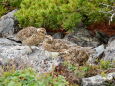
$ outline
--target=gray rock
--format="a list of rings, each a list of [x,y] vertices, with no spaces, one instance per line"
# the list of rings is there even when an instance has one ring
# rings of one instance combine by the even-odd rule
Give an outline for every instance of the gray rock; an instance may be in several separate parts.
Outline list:
[[[83,28],[79,28],[81,29],[77,29],[74,33],[67,34],[64,38],[65,39],[74,43],[75,43],[80,46],[85,47],[97,47],[100,43],[96,37],[91,36],[89,31]]]
[[[82,85],[85,86],[107,86],[103,84],[105,84],[105,81],[108,81],[113,79],[114,77],[115,79],[115,72],[107,74],[105,77],[103,77],[100,75],[92,76],[94,77],[84,78],[82,80]]]
[[[57,34],[56,32],[53,36],[54,39],[59,39],[63,38],[63,34],[59,32]]]
[[[59,54],[55,52],[49,52],[44,50],[40,48],[36,48],[38,47],[34,48],[34,52],[33,53],[29,55],[30,64],[32,64],[32,67],[38,71],[36,72],[42,73],[49,72],[53,70],[55,66],[59,65],[60,61],[60,59],[56,57],[58,57]],[[56,58],[54,58],[55,56]]]
[[[96,51],[90,56],[88,60],[88,64],[95,64],[95,62],[98,58],[99,60],[99,57],[103,54],[104,50],[104,45],[103,44],[93,49]]]
[[[15,23],[16,20],[14,16],[14,14],[15,14],[17,10],[14,10],[5,15],[0,18],[0,33],[1,35],[6,37],[12,35],[15,31],[16,27],[15,29],[16,24],[15,26],[16,22]]]
[[[115,61],[115,36],[111,38],[110,39],[106,48],[104,52],[105,56],[106,57],[103,57],[104,60]]]
[[[25,56],[32,52],[30,48],[28,47],[30,46],[20,46],[16,45],[18,46],[7,46],[3,47],[3,45],[0,49],[0,52],[1,50],[0,55],[4,58],[14,58],[19,57],[19,59],[22,55],[23,56],[27,57]]]
[[[104,51],[104,45],[103,44],[93,49],[97,50],[96,51],[96,57],[99,57]]]
[[[3,47],[13,46],[17,45],[21,45],[21,44],[14,41],[12,41],[6,38],[0,38],[0,48]]]
[[[24,66],[24,64],[26,64],[30,66],[40,73],[48,72],[52,70],[54,66],[58,65],[60,62],[59,58],[57,58],[59,54],[58,52],[51,52],[45,51],[42,47],[32,46],[31,45],[31,49],[29,46],[24,46],[20,44],[10,40],[3,38],[1,38],[0,41],[0,62],[1,64],[5,64],[8,63],[9,59],[12,59],[16,61],[16,64],[17,62],[19,66],[20,65]]]

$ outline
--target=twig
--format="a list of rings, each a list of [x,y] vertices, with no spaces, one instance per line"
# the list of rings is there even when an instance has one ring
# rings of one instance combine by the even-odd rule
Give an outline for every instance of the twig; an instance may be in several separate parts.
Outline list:
[[[110,24],[113,20],[113,19],[115,16],[115,6],[110,5],[102,3],[99,4],[105,6],[106,6],[106,7],[111,9],[111,10],[106,12],[104,11],[99,11],[99,12],[107,14],[110,14],[111,16],[110,15],[109,26]]]

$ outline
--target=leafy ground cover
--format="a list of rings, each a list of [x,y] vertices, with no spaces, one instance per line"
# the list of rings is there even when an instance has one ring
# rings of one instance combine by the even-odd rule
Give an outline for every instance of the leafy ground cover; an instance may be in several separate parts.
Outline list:
[[[0,86],[67,86],[68,84],[68,83],[63,76],[59,75],[60,76],[54,76],[50,74],[44,74],[40,75],[30,68],[22,70],[17,70],[13,72],[4,72],[3,74],[0,78]]]
[[[54,71],[53,71],[49,73],[41,74],[37,73],[34,69],[26,67],[24,67],[20,69],[17,70],[15,64],[15,63],[7,65],[1,65],[0,68],[0,86],[15,86],[13,85],[20,86],[81,86],[81,79],[84,78],[94,76],[98,74],[101,74],[102,76],[106,76],[107,73],[110,73],[115,71],[115,65],[114,65],[110,63],[112,62],[108,61],[101,60],[98,65],[91,65],[85,64],[81,66],[75,65],[77,64],[72,64],[66,61],[65,61],[59,65],[60,66],[55,67]],[[114,86],[113,84],[114,80],[110,81],[109,81],[105,83],[108,86],[110,86],[108,85]]]
[[[115,71],[115,65],[112,65],[110,61],[104,61],[102,59],[98,65],[91,65],[85,64],[81,66],[76,66],[75,64],[71,64],[67,62],[65,62],[57,67],[56,66],[55,73],[56,74],[63,75],[69,83],[71,83],[72,86],[76,85],[81,86],[82,82],[81,84],[81,79],[84,78],[85,78],[97,75],[99,74],[103,76],[106,76],[107,73],[110,73]],[[110,83],[114,82],[114,80],[112,81],[108,82],[110,81],[107,82]],[[113,86],[115,85],[110,85]]]

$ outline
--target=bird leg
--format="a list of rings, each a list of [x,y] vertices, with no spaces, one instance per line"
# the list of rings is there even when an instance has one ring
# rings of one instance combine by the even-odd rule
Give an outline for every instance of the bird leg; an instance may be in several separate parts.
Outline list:
[[[33,50],[31,46],[29,46],[30,51],[29,54],[33,52]]]

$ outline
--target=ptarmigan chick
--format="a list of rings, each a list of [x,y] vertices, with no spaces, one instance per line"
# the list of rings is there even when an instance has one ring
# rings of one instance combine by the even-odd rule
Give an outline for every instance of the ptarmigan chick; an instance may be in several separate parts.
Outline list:
[[[71,62],[72,64],[76,64],[81,65],[85,64],[89,58],[92,53],[93,55],[94,50],[89,47],[73,46],[75,47],[71,47],[63,52],[60,53],[61,58],[62,57],[67,61]]]
[[[43,45],[44,49],[51,52],[62,52],[66,50],[67,48],[68,50],[70,46],[72,46],[71,42],[61,39],[54,39],[50,36],[47,36],[42,45]]]
[[[45,28],[39,28],[31,27],[27,27],[18,32],[16,36],[17,40],[21,41],[22,43],[22,44],[30,46],[39,45],[42,41],[43,43],[44,37],[45,39],[46,32]]]

